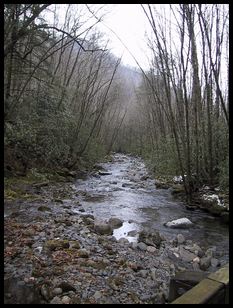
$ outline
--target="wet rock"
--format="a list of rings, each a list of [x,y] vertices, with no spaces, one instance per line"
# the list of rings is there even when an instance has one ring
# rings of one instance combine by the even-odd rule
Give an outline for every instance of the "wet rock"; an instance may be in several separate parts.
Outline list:
[[[55,240],[48,240],[45,244],[45,248],[46,248],[52,251],[59,249],[62,249],[69,248],[69,241],[67,240],[62,240],[59,239]]]
[[[209,256],[207,257],[205,257],[201,258],[200,263],[200,269],[205,271],[206,270],[208,269],[211,263],[211,257]]]
[[[80,249],[78,252],[79,257],[84,258],[88,258],[90,254],[90,252],[85,249]]]
[[[40,254],[42,252],[43,248],[42,246],[37,246],[37,247],[36,246],[34,250],[35,252]],[[35,244],[37,245],[37,243]]]
[[[117,185],[117,181],[111,181],[110,184]]]
[[[124,183],[123,182],[122,187],[129,187],[131,188],[135,185],[133,183]]]
[[[73,285],[72,285],[69,283],[65,281],[64,281],[60,283],[57,288],[62,289],[62,292],[65,292],[74,291],[75,293],[76,289]]]
[[[141,181],[145,181],[150,178],[149,177],[148,175],[144,175],[140,178]]]
[[[72,299],[68,296],[63,296],[61,300],[62,304],[70,304],[71,300]]]
[[[103,171],[99,171],[99,173],[98,171],[99,175],[103,176],[107,175],[111,175],[112,173],[111,172]]]
[[[156,188],[161,189],[168,189],[169,187],[170,186],[166,183],[158,180],[155,181]]]
[[[129,243],[128,239],[124,238],[120,238],[118,241],[119,243],[124,244],[129,244]]]
[[[58,296],[55,296],[50,302],[50,304],[63,304],[61,300]]]
[[[43,212],[47,211],[51,212],[51,209],[49,207],[45,206],[39,206],[38,209],[38,211],[42,211]]]
[[[156,268],[151,268],[150,271],[151,277],[155,282],[156,280],[156,270],[157,272]]]
[[[128,263],[127,261],[127,266],[132,269],[132,270],[136,272],[142,269],[142,266],[136,262],[133,262],[129,261]]]
[[[146,251],[147,249],[147,245],[145,243],[141,242],[140,241],[137,245],[137,247],[141,250]]]
[[[200,268],[199,263],[195,262],[192,264],[192,267],[195,272],[196,271],[200,271]]]
[[[214,257],[214,256],[216,253],[216,246],[214,246],[209,248],[208,248],[205,253],[205,256],[210,257]]]
[[[197,257],[193,259],[193,262],[196,263],[200,263],[200,259],[201,258]]]
[[[154,252],[159,251],[153,246],[147,246],[146,250],[151,253],[156,253]]]
[[[135,237],[137,235],[138,231],[136,230],[132,230],[128,232],[127,235],[130,236]]]
[[[96,301],[100,300],[102,296],[102,293],[100,291],[96,291],[93,296]]]
[[[133,249],[137,249],[137,242],[131,242],[130,245],[131,248]]]
[[[177,185],[173,185],[171,189],[171,194],[174,195],[178,195],[184,193],[184,186],[180,184],[175,184]]]
[[[211,266],[214,267],[218,267],[220,264],[219,260],[215,258],[211,258]]]
[[[123,221],[122,220],[118,218],[113,217],[109,219],[108,224],[109,224],[111,228],[118,228],[122,226],[123,225]]]
[[[77,241],[70,241],[69,244],[69,248],[78,249],[80,249],[80,243]]]
[[[146,270],[141,270],[137,273],[142,277],[145,278],[148,276],[148,271]]]
[[[63,204],[63,200],[58,198],[53,199],[53,201],[57,203]]]
[[[63,208],[67,209],[71,209],[73,207],[69,204],[65,204],[64,203]]]
[[[175,220],[165,223],[164,225],[171,228],[188,228],[192,226],[194,224],[187,218],[181,218],[176,220]]]
[[[204,252],[200,247],[200,246],[195,243],[193,245],[193,251],[197,256],[201,258],[202,257],[204,256]]]
[[[135,221],[130,219],[131,220],[128,220],[129,225],[130,224],[135,222]]]
[[[44,299],[48,301],[51,297],[50,287],[49,289],[48,285],[44,284],[41,286],[41,287],[40,291],[42,296],[43,296]]]
[[[146,230],[142,230],[144,231],[140,231],[139,234],[138,241],[141,242],[145,243],[146,245],[153,246],[157,246],[155,247],[159,248],[161,243],[163,240],[163,238],[161,237],[159,232],[150,232]]]
[[[111,235],[113,234],[113,230],[111,226],[109,224],[103,223],[95,223],[94,225],[94,229],[96,233],[103,235]]]
[[[192,260],[196,258],[196,255],[195,254],[190,252],[182,247],[180,247],[179,252],[181,259],[186,262],[189,262],[194,261]]]
[[[55,295],[59,295],[62,294],[63,290],[62,292],[62,288],[55,288],[53,291],[54,296]]]
[[[185,238],[182,234],[178,234],[177,236],[177,240],[178,244],[183,244],[185,242]]]

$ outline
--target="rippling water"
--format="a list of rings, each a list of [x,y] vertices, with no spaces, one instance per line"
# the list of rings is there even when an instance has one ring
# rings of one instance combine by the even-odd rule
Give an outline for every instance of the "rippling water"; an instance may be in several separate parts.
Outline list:
[[[169,190],[160,189],[156,189],[154,180],[145,178],[148,174],[145,165],[141,159],[121,154],[115,154],[113,157],[113,162],[101,164],[111,174],[98,177],[91,177],[86,180],[78,180],[75,184],[75,189],[87,193],[81,200],[85,210],[101,220],[117,217],[125,221],[122,227],[114,231],[114,235],[117,239],[124,237],[131,241],[136,241],[138,236],[127,236],[128,232],[141,229],[147,227],[152,230],[157,230],[164,234],[167,238],[174,238],[175,234],[182,233],[188,239],[192,239],[203,247],[216,246],[220,255],[224,255],[224,258],[228,260],[229,242],[228,226],[220,222],[220,220],[200,210],[190,211],[185,208],[185,204],[174,199]],[[187,217],[194,223],[194,227],[187,230],[181,229],[170,229],[162,225],[167,221],[176,219],[182,217]]]

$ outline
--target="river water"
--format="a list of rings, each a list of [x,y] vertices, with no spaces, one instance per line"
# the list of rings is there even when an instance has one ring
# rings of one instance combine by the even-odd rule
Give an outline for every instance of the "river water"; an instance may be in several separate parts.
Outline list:
[[[143,228],[148,228],[153,231],[156,230],[162,233],[167,239],[173,239],[178,233],[182,233],[186,238],[194,241],[204,248],[215,246],[220,255],[228,262],[229,254],[229,235],[228,226],[224,224],[217,218],[200,210],[191,211],[186,209],[184,203],[175,199],[171,194],[170,189],[156,189],[155,180],[147,176],[148,172],[142,160],[128,155],[118,154],[114,154],[112,162],[100,164],[110,174],[90,177],[84,180],[77,180],[73,187],[76,191],[81,193],[80,201],[85,209],[86,213],[90,213],[100,220],[107,220],[112,217],[116,217],[123,220],[123,226],[114,230],[114,235],[116,239],[125,238],[132,242],[137,240],[137,232]],[[164,223],[181,217],[186,217],[193,222],[193,227],[188,229],[171,229],[164,226]],[[131,231],[135,231],[129,234],[127,233]],[[78,208],[74,211],[79,211]]]

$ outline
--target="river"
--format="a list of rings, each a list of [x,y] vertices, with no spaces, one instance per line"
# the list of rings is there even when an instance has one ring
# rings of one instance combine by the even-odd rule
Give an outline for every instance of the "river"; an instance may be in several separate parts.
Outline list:
[[[115,239],[126,238],[130,241],[137,241],[137,232],[146,227],[152,230],[157,230],[163,234],[169,239],[173,239],[178,233],[182,233],[186,239],[190,239],[197,243],[205,249],[211,246],[215,246],[220,255],[227,261],[229,257],[229,235],[228,226],[224,224],[216,217],[197,209],[194,211],[186,210],[185,203],[178,201],[171,194],[170,189],[156,189],[155,180],[148,176],[148,172],[142,159],[133,157],[129,155],[115,154],[112,161],[101,165],[108,174],[90,177],[84,180],[78,179],[72,187],[78,192],[82,192],[82,196],[79,200],[84,206],[86,213],[90,213],[100,220],[106,220],[112,217],[117,217],[124,221],[123,226],[114,230]],[[188,229],[171,229],[164,226],[164,223],[182,217],[186,217],[192,221],[194,226]],[[127,232],[134,231],[133,236]],[[78,208],[74,211],[79,211]]]

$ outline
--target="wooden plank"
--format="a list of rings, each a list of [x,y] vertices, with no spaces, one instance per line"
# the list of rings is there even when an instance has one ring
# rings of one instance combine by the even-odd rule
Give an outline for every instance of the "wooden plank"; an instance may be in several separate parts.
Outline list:
[[[219,282],[206,278],[190,290],[185,293],[185,294],[178,298],[170,304],[205,304],[211,301],[217,296],[218,296],[218,292],[222,297],[222,292],[219,291],[223,290],[224,292],[224,284],[220,282]]]
[[[181,271],[183,272],[178,272],[175,276],[171,278],[170,282],[169,293],[169,302],[173,301],[192,288],[196,285],[202,280],[207,277],[209,273],[208,272],[188,271]]]
[[[220,269],[216,272],[209,275],[208,278],[218,282],[224,283],[222,284],[227,285],[229,284],[229,264],[226,265],[226,266]]]

